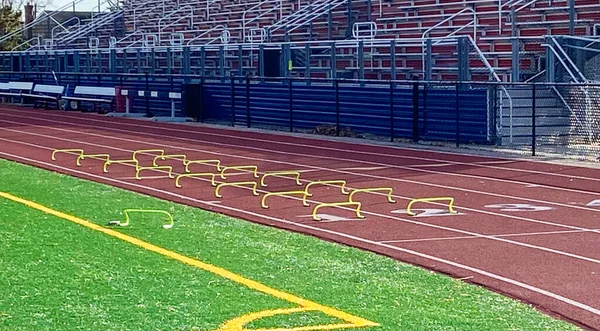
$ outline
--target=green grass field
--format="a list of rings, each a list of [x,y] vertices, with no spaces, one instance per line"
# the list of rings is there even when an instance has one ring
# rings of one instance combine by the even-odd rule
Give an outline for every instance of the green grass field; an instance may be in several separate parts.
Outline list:
[[[121,211],[128,208],[162,209],[171,212],[176,219],[173,229],[161,229],[164,219],[159,215],[133,215],[131,226],[111,229],[151,244],[227,270],[270,287],[379,324],[363,330],[576,330],[573,325],[547,317],[527,305],[474,286],[381,256],[306,236],[279,230],[111,187],[0,160],[0,191],[103,226],[110,220],[123,219]],[[295,303],[276,297],[103,233],[5,198],[0,199],[0,330],[241,330],[221,328],[224,323],[252,313],[299,307]],[[246,325],[246,329],[309,330],[346,322],[320,311],[303,311],[255,320]]]

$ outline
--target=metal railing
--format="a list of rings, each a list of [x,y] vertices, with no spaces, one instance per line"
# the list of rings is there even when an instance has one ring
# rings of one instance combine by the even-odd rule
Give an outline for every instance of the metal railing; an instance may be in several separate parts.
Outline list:
[[[254,21],[255,21],[274,11],[279,11],[279,18],[281,19],[283,16],[283,0],[265,0],[260,2],[254,6],[244,11],[242,15],[242,36],[243,40],[247,40],[248,33],[247,30],[247,26]],[[254,17],[249,19],[246,16],[250,14],[259,14]],[[270,4],[275,4],[270,8],[262,8],[263,6]]]
[[[279,21],[265,28],[268,30],[271,35],[278,30],[283,29],[288,33],[293,31],[303,26],[320,17],[330,11],[344,4],[349,0],[317,0],[284,17]]]

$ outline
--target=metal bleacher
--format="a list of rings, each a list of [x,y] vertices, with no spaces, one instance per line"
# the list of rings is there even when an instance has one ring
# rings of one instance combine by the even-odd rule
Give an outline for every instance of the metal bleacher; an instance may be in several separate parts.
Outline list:
[[[195,73],[221,75],[250,73],[260,74],[258,53],[278,48],[282,55],[281,75],[298,76],[385,79],[411,79],[415,77],[432,80],[483,80],[522,81],[532,77],[544,70],[547,54],[546,35],[568,35],[593,36],[600,21],[600,0],[353,0],[204,0],[128,0],[118,3],[106,0],[93,9],[89,19],[74,18],[58,24],[44,41],[38,35],[15,49],[33,51],[37,57],[45,52],[78,50],[78,58],[56,67],[66,70],[91,66],[90,70],[105,70],[109,72],[141,72],[148,70],[153,73]],[[42,23],[50,17],[41,17],[34,22]],[[52,53],[50,63],[56,59]]]

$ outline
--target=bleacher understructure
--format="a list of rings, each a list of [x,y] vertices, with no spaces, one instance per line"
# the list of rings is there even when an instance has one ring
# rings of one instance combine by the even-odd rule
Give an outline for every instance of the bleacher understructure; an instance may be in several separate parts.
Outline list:
[[[538,82],[586,84],[600,79],[600,10],[600,0],[194,0],[122,0],[105,0],[93,9],[89,19],[73,18],[60,22],[53,18],[56,12],[45,12],[15,34],[47,26],[44,36],[34,36],[11,51],[0,52],[0,72],[85,73],[169,75],[170,90],[181,91],[189,77],[219,78],[226,85],[227,76],[368,80],[492,82],[486,94],[488,127],[495,127],[495,132],[485,128],[488,137],[495,136],[494,141],[513,144],[530,142],[532,104],[537,97],[538,116],[545,115],[545,136],[560,137],[581,129],[573,123],[587,123],[591,107],[597,104],[596,91],[581,87],[571,88],[552,86],[540,87],[532,99],[530,86],[503,85]],[[583,135],[597,137],[599,129],[587,126]],[[74,8],[80,0],[76,0],[58,10]],[[0,36],[0,43],[13,35]],[[549,144],[558,143],[558,139],[547,139]],[[580,141],[581,134],[577,132],[575,140]]]

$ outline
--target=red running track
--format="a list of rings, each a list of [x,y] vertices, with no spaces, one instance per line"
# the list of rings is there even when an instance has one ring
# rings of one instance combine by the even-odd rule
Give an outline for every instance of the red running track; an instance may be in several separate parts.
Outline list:
[[[197,125],[168,124],[87,114],[0,107],[0,157],[214,211],[260,223],[304,233],[362,248],[458,277],[530,303],[542,310],[569,320],[587,329],[600,330],[600,169],[569,166],[527,160],[479,156],[342,142],[272,133],[262,133]],[[260,172],[287,170],[299,170],[303,183],[319,180],[346,180],[349,188],[389,187],[394,189],[395,205],[387,201],[384,193],[361,193],[356,195],[366,219],[356,220],[352,210],[334,207],[321,209],[322,222],[312,221],[312,208],[303,207],[298,198],[269,197],[269,209],[260,208],[260,197],[253,196],[248,188],[226,187],[222,189],[223,199],[216,198],[207,178],[181,179],[182,188],[177,188],[164,172],[150,170],[142,172],[143,180],[135,180],[132,165],[110,165],[108,174],[102,172],[103,160],[85,159],[82,167],[76,167],[74,155],[58,154],[56,162],[49,159],[53,149],[82,148],[88,154],[109,153],[112,159],[129,159],[133,150],[159,148],[170,154],[186,154],[189,159],[220,159],[223,165],[257,165]],[[404,211],[411,198],[453,196],[458,215],[448,215],[443,204],[421,204],[414,206],[420,214],[411,218]],[[336,186],[320,185],[311,187],[310,203],[348,201]],[[291,178],[269,177],[261,193],[296,190],[300,187]],[[250,173],[234,173],[226,181],[255,180]],[[181,161],[167,160],[158,163],[173,166],[176,173],[184,173]],[[206,165],[191,165],[194,172],[214,171],[214,167]],[[142,163],[149,163],[153,157],[144,154]]]

